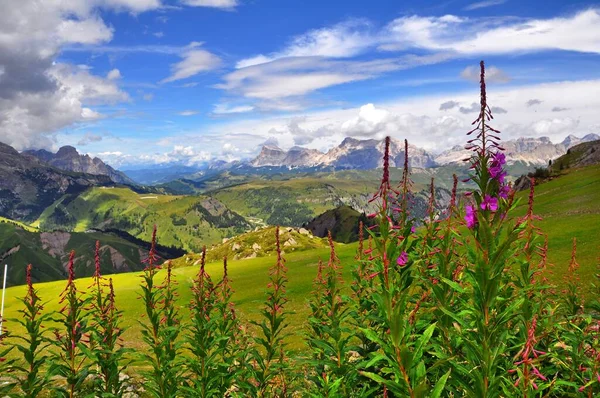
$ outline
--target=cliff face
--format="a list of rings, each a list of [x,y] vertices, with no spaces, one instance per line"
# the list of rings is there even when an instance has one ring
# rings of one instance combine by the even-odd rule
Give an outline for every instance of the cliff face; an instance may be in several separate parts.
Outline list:
[[[110,166],[106,164],[100,159],[96,157],[92,158],[88,155],[81,155],[73,146],[62,146],[55,155],[47,150],[35,150],[25,151],[24,153],[37,158],[42,161],[47,163],[52,166],[61,170],[82,173],[107,176],[115,183],[135,185],[135,183],[123,173],[114,169]]]

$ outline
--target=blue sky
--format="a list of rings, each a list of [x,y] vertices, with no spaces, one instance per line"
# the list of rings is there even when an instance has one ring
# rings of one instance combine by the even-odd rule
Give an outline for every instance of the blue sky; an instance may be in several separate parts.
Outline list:
[[[587,1],[454,0],[402,2],[398,1],[186,0],[73,0],[67,1],[27,0],[11,3],[0,19],[0,139],[20,149],[44,147],[53,150],[66,143],[120,167],[175,162],[194,164],[216,159],[229,160],[252,157],[265,141],[287,148],[297,144],[325,151],[346,137],[379,138],[389,134],[436,152],[460,142],[474,114],[470,106],[477,100],[477,63],[484,58],[489,66],[490,101],[496,105],[498,123],[509,139],[521,136],[547,136],[556,141],[569,134],[600,133],[599,100],[595,98],[600,89],[600,5]]]

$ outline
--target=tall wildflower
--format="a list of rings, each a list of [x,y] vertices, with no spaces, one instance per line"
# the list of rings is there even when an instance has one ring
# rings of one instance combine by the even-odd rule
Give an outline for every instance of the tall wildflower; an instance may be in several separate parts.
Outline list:
[[[233,290],[231,286],[231,280],[228,273],[228,265],[226,256],[223,260],[223,278],[215,288],[217,297],[215,307],[216,325],[215,338],[214,343],[218,350],[217,355],[219,367],[218,372],[218,386],[219,396],[222,396],[232,389],[237,389],[240,387],[235,384],[240,379],[240,375],[242,370],[239,364],[240,355],[245,355],[245,351],[240,346],[239,341],[241,331],[239,321],[237,318],[234,304],[232,300]]]
[[[424,348],[434,333],[435,325],[428,325],[421,321],[421,308],[430,295],[428,291],[419,291],[416,282],[421,274],[417,266],[417,249],[420,238],[414,233],[413,221],[408,214],[411,184],[408,164],[408,145],[405,140],[405,151],[404,172],[397,197],[398,202],[394,204],[394,212],[399,213],[397,223],[391,218],[386,210],[389,206],[390,197],[383,197],[377,213],[377,230],[369,231],[374,246],[370,252],[369,260],[374,271],[369,277],[379,279],[372,296],[380,326],[377,333],[367,329],[363,329],[370,341],[379,346],[379,350],[371,355],[370,367],[376,366],[377,372],[369,369],[362,370],[360,374],[379,384],[379,393],[392,394],[399,396],[415,397],[430,384],[424,352]],[[449,374],[443,374],[437,378],[436,389],[443,389]],[[384,180],[387,173],[384,169]]]
[[[105,397],[120,397],[124,392],[123,380],[120,376],[126,369],[128,365],[125,361],[125,355],[129,350],[124,347],[122,341],[122,336],[126,329],[122,327],[121,320],[124,313],[116,308],[115,301],[115,293],[112,278],[107,281],[101,274],[100,251],[100,242],[97,240],[95,250],[95,272],[93,278],[91,308],[91,347],[92,361],[96,366],[98,377],[95,383],[95,392]]]
[[[179,333],[179,329],[173,301],[174,299],[171,280],[171,266],[169,265],[164,285],[156,285],[155,278],[160,268],[157,264],[156,245],[156,225],[153,229],[151,248],[146,261],[147,265],[142,276],[142,299],[145,307],[147,322],[141,322],[143,339],[148,347],[148,352],[141,355],[151,366],[151,371],[146,373],[148,381],[146,385],[147,389],[154,397],[175,397],[179,389],[181,368],[176,361],[178,346],[176,339]]]
[[[47,386],[49,378],[49,374],[42,369],[49,357],[45,349],[51,344],[44,329],[43,323],[51,320],[51,315],[42,313],[43,309],[43,305],[32,282],[32,265],[28,264],[26,271],[27,292],[24,298],[20,300],[23,305],[23,309],[19,310],[21,317],[14,320],[25,329],[26,334],[13,336],[20,341],[15,345],[23,357],[20,364],[15,366],[13,370],[17,373],[16,377],[23,397],[37,397]]]
[[[340,263],[336,253],[331,233],[329,231],[328,238],[330,249],[330,255],[322,282],[321,294],[311,297],[310,307],[314,310],[309,319],[309,324],[316,333],[307,335],[307,342],[312,352],[312,364],[314,368],[314,373],[310,378],[313,383],[313,387],[319,396],[327,397],[348,396],[354,385],[357,375],[355,370],[348,360],[348,354],[352,337],[349,333],[348,323],[349,309],[347,298],[342,295],[342,280]],[[318,307],[323,310],[315,311]]]
[[[281,249],[280,242],[279,227],[275,228],[276,249],[277,257],[275,265],[269,270],[270,280],[268,286],[269,290],[264,308],[261,313],[263,319],[259,322],[253,322],[259,329],[259,333],[254,339],[254,343],[258,348],[253,351],[252,358],[256,367],[253,378],[256,386],[253,396],[261,397],[282,396],[286,395],[282,389],[284,383],[286,367],[284,352],[284,341],[287,324],[285,307],[288,301],[286,293],[287,271]]]
[[[11,367],[15,360],[9,360],[6,356],[14,349],[14,345],[5,346],[4,343],[5,338],[8,336],[8,333],[3,330],[3,332],[0,336],[0,375],[4,375],[9,374],[9,371],[11,371]],[[11,381],[5,382],[2,384],[0,384],[0,395],[7,395],[11,392],[15,385],[15,383]],[[5,323],[4,321],[3,325],[3,329],[4,329]],[[1,317],[0,321],[4,320]]]
[[[493,118],[487,99],[484,61],[480,65],[480,112],[473,124],[475,128],[467,133],[470,137],[474,132],[476,137],[469,140],[467,148],[474,153],[468,160],[471,164],[470,179],[478,186],[470,195],[470,202],[467,206],[465,220],[470,232],[464,238],[468,263],[463,272],[467,291],[458,285],[454,290],[467,292],[464,298],[465,317],[456,316],[449,307],[443,308],[454,320],[463,333],[464,343],[462,353],[471,365],[469,369],[457,366],[459,381],[468,396],[500,397],[507,385],[506,371],[510,364],[505,360],[510,354],[509,340],[516,331],[508,325],[518,315],[519,299],[515,294],[513,269],[516,250],[515,244],[523,228],[521,224],[513,224],[506,216],[512,202],[512,195],[505,180],[506,174],[504,170],[505,160],[499,137],[500,132],[488,124]]]
[[[66,388],[58,388],[62,393],[72,398],[80,395],[83,387],[83,383],[89,373],[88,350],[89,334],[90,330],[88,309],[90,302],[90,298],[83,295],[76,287],[74,266],[75,252],[71,251],[68,264],[68,278],[66,286],[60,296],[60,302],[63,306],[55,320],[59,326],[54,331],[54,343],[56,347],[52,362],[51,373],[59,375],[65,378],[67,384]]]
[[[213,282],[205,269],[206,257],[206,247],[203,247],[199,270],[192,288],[193,296],[190,304],[191,322],[188,333],[187,342],[187,348],[191,355],[189,366],[192,375],[189,384],[184,390],[189,396],[195,396],[204,398],[218,395],[218,351],[215,343],[216,333],[216,322],[214,309],[217,298]]]

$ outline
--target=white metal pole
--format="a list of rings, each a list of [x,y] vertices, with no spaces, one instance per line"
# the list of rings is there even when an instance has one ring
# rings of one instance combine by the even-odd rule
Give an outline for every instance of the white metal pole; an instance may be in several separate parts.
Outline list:
[[[2,292],[2,297],[0,311],[0,337],[2,334],[2,325],[4,320],[3,315],[4,317],[4,310],[5,294],[7,278],[7,264],[5,264],[4,271],[3,285]]]

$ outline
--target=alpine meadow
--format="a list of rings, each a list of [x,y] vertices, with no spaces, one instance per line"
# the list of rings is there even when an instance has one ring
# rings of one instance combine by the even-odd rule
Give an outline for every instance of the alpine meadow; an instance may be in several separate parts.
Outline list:
[[[426,0],[416,3],[296,0],[69,0],[0,0],[0,321],[0,397],[137,398],[405,398],[527,398],[600,397],[600,96],[600,8],[583,0],[519,3],[512,0]]]

